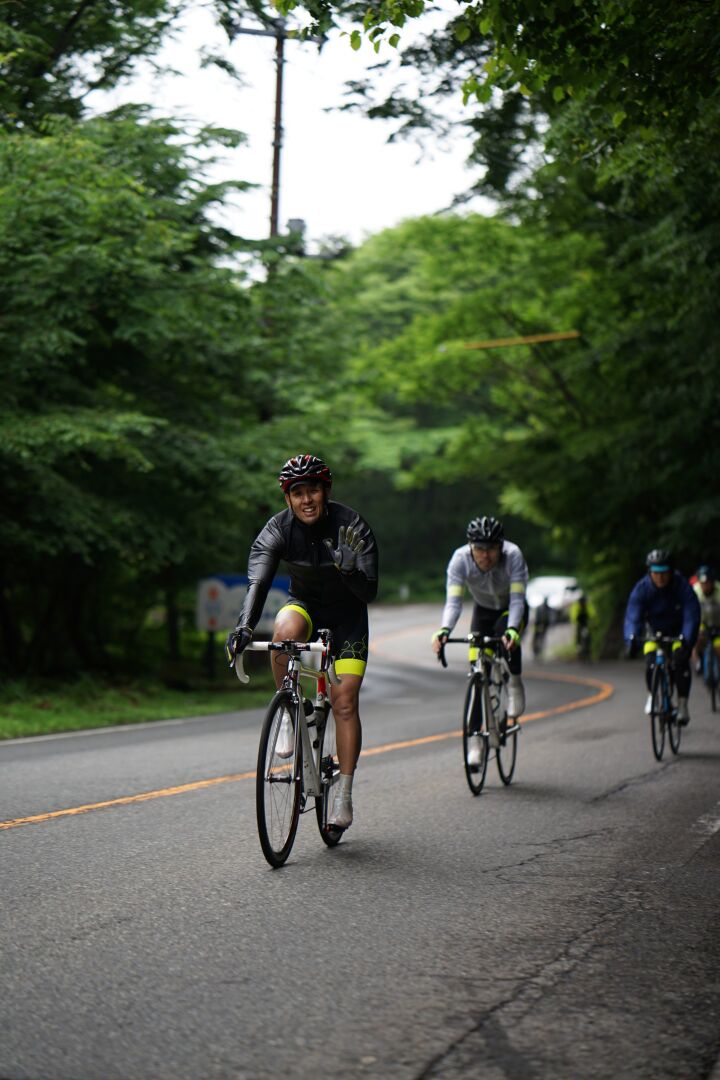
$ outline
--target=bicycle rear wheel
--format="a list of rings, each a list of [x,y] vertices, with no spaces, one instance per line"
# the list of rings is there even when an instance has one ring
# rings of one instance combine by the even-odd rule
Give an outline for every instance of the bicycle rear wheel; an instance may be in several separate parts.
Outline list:
[[[322,840],[330,848],[338,844],[343,834],[343,830],[327,826],[327,819],[332,807],[334,795],[334,786],[339,778],[340,770],[337,755],[335,722],[330,706],[326,704],[325,722],[320,724],[317,735],[319,743],[318,751],[319,771],[322,782],[322,796],[316,796],[315,805],[318,826]]]
[[[673,708],[667,718],[667,729],[668,739],[672,753],[677,754],[679,750],[681,738],[682,730],[677,717],[677,710]]]
[[[664,750],[665,732],[664,694],[663,679],[659,667],[654,667],[651,684],[651,731],[653,750],[655,757],[659,762],[662,758]]]
[[[515,770],[517,754],[517,729],[506,735],[506,727],[517,727],[515,722],[509,723],[507,713],[507,684],[504,678],[498,679],[494,671],[491,687],[491,700],[495,705],[495,720],[500,740],[496,750],[496,762],[501,780],[506,786],[510,784]]]
[[[487,724],[484,715],[484,689],[480,678],[474,676],[470,679],[467,691],[463,716],[463,757],[465,772],[468,784],[473,795],[478,796],[483,786],[487,770],[488,748]],[[471,764],[468,759],[472,751],[478,755],[478,760]]]
[[[256,779],[256,808],[259,837],[265,859],[275,868],[283,865],[291,851],[297,830],[300,810],[302,775],[302,745],[298,733],[297,707],[293,705],[291,695],[286,692],[278,692],[272,700],[265,717],[261,733]],[[284,708],[290,713],[294,738],[293,749],[289,757],[281,757],[275,752]]]

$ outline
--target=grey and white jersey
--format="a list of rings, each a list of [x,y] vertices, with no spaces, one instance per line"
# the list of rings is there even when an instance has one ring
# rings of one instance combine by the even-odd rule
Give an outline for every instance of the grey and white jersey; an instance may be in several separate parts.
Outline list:
[[[501,611],[509,610],[508,626],[519,630],[523,619],[528,570],[523,554],[517,544],[504,540],[500,560],[494,568],[486,572],[481,571],[473,560],[469,543],[457,549],[451,557],[447,570],[446,600],[441,625],[451,631],[459,618],[462,608],[464,592],[466,585],[475,603],[486,608]]]

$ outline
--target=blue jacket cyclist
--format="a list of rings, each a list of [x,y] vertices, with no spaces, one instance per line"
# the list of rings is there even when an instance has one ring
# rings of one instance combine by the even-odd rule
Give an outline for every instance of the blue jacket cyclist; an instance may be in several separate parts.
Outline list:
[[[270,519],[252,544],[248,566],[248,591],[234,631],[228,637],[226,649],[230,661],[248,645],[281,560],[287,564],[291,581],[289,602],[277,613],[272,640],[311,640],[319,628],[331,629],[336,671],[341,678],[340,686],[331,686],[331,700],[335,719],[340,775],[328,823],[344,830],[353,822],[352,783],[361,747],[359,695],[368,656],[368,623],[367,604],[376,597],[378,581],[378,552],[372,529],[353,509],[330,500],[332,475],[324,460],[306,453],[287,460],[278,477],[287,508]],[[293,749],[293,731],[287,711],[282,720],[275,752],[280,757],[290,757]],[[280,687],[287,665],[287,656],[270,653],[276,686]]]
[[[646,557],[647,573],[633,587],[628,600],[624,623],[624,635],[628,656],[636,655],[639,639],[646,636],[646,626],[653,634],[658,632],[676,639],[672,652],[673,671],[678,693],[678,721],[685,726],[689,721],[688,701],[691,685],[690,656],[697,637],[700,623],[700,606],[691,586],[684,576],[673,568],[672,554],[664,549],[653,549]],[[643,646],[647,663],[646,682],[650,691],[655,644],[649,641]],[[651,700],[649,695],[644,710],[649,713],[651,709]]]

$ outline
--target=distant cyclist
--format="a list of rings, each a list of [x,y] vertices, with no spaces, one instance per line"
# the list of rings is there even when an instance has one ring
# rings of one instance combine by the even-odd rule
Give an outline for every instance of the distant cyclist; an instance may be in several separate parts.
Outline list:
[[[715,630],[717,635],[713,637],[713,645],[720,660],[720,589],[717,584],[715,570],[710,565],[701,565],[697,571],[697,581],[693,588],[699,602],[701,611],[701,623],[698,639],[693,654],[696,661],[696,670],[700,671],[702,663],[701,657],[707,641],[707,635],[710,630]]]
[[[575,644],[578,657],[588,659],[590,658],[590,633],[591,607],[585,594],[581,593],[570,609],[570,618],[575,627]]]
[[[541,659],[544,650],[547,632],[552,623],[552,609],[549,604],[547,597],[544,597],[542,603],[535,608],[534,612],[532,645],[533,657],[538,660]]]
[[[287,508],[270,519],[252,544],[248,566],[248,591],[234,631],[228,636],[226,648],[231,663],[250,641],[281,559],[287,564],[290,574],[290,599],[277,614],[272,640],[311,640],[319,628],[331,629],[340,686],[331,685],[331,700],[335,720],[340,777],[328,823],[345,830],[353,820],[352,782],[361,747],[359,695],[368,656],[368,604],[376,597],[378,581],[378,551],[371,528],[353,509],[329,499],[333,475],[323,459],[307,454],[288,459],[278,477]],[[275,753],[282,758],[291,756],[293,745],[293,731],[287,710],[281,724]],[[280,687],[287,665],[287,657],[273,653],[271,657],[276,685]]]
[[[525,709],[525,696],[521,677],[522,663],[520,640],[528,619],[526,592],[528,570],[523,554],[517,545],[505,539],[503,524],[494,517],[475,517],[467,527],[467,543],[453,553],[447,568],[446,603],[442,615],[442,626],[432,637],[432,647],[437,655],[459,619],[463,604],[463,596],[466,586],[474,602],[471,625],[472,632],[488,636],[502,636],[507,651],[510,676],[508,687],[508,719],[517,719]],[[480,745],[469,748],[468,763],[474,764],[473,754],[479,762]]]
[[[654,548],[646,557],[647,574],[636,583],[629,596],[624,623],[624,635],[628,656],[636,655],[638,639],[646,636],[646,625],[654,633],[660,632],[664,635],[676,639],[672,649],[672,663],[674,678],[678,693],[678,722],[685,726],[689,721],[688,701],[691,684],[690,656],[697,637],[700,621],[700,606],[692,588],[684,576],[674,568],[670,551]],[[656,644],[648,641],[643,648],[647,663],[646,682],[650,692],[653,660]],[[644,710],[649,714],[652,705],[650,694]]]

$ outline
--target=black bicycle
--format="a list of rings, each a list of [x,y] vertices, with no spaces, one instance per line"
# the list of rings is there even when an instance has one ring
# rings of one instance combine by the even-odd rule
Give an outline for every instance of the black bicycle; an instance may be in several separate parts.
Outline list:
[[[545,648],[548,626],[545,624],[536,624],[534,626],[532,640],[532,648],[533,658],[537,661],[542,660]]]
[[[650,704],[651,736],[654,755],[659,762],[663,757],[666,733],[673,754],[677,754],[680,746],[682,728],[678,720],[676,693],[671,660],[673,645],[677,639],[665,636],[660,632],[645,641],[656,646],[653,652],[653,661],[650,688]]]
[[[477,796],[483,788],[490,754],[494,752],[499,774],[504,785],[509,785],[514,775],[517,756],[517,735],[520,730],[520,723],[510,723],[507,714],[507,686],[509,678],[509,669],[502,637],[490,637],[472,633],[466,637],[446,638],[437,657],[446,668],[445,649],[446,644],[468,644],[478,652],[476,658],[471,660],[463,714],[463,758],[466,778],[472,794]]]
[[[588,662],[591,660],[591,637],[589,627],[585,624],[579,624],[576,633],[576,654],[579,661]]]
[[[706,639],[702,655],[702,675],[710,696],[711,706],[713,712],[717,711],[718,686],[720,681],[720,666],[714,642],[720,637],[720,628],[713,626],[705,629]]]
[[[311,643],[290,640],[277,642],[251,642],[245,650],[281,652],[288,657],[287,671],[268,708],[261,731],[256,778],[256,809],[259,838],[263,854],[273,867],[282,866],[290,854],[295,838],[301,813],[314,807],[321,838],[328,847],[336,847],[344,831],[328,824],[334,786],[340,775],[336,746],[335,726],[328,694],[327,680],[337,685],[341,681],[334,672],[330,630],[319,630],[319,641]],[[304,697],[299,680],[302,675],[317,682],[317,690],[313,700]],[[304,653],[320,653],[319,669],[304,666],[301,660]],[[235,672],[242,683],[249,679],[243,668],[243,657],[240,653],[235,660]],[[290,727],[284,739],[280,729],[289,723]]]

